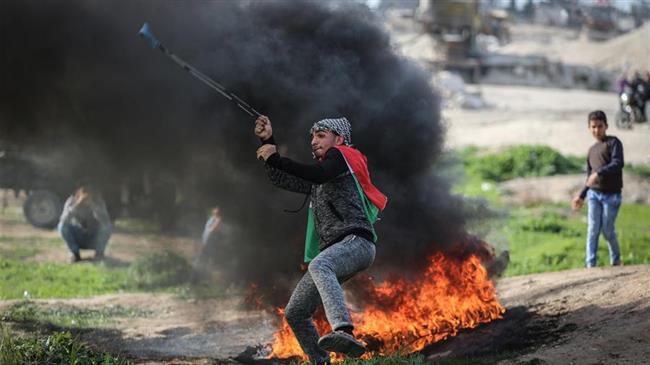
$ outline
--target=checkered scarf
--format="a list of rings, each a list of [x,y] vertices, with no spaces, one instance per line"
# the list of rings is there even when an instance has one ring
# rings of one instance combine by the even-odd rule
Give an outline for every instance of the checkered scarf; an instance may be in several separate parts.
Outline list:
[[[310,130],[310,134],[323,130],[330,131],[344,138],[344,144],[348,146],[352,146],[351,139],[351,125],[349,121],[344,116],[339,118],[328,118],[320,120],[314,124]]]

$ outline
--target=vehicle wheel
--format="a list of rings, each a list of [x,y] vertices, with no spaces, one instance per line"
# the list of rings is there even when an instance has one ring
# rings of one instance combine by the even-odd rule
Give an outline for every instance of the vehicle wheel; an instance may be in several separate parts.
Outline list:
[[[630,128],[632,127],[631,124],[635,123],[639,123],[643,122],[643,117],[642,113],[643,113],[641,109],[637,107],[633,107],[632,110],[633,112],[631,116],[630,124]]]
[[[631,127],[631,122],[630,117],[627,113],[620,111],[619,110],[616,114],[615,120],[616,122],[616,126],[620,129],[630,129]]]
[[[56,194],[47,190],[39,190],[29,194],[23,206],[23,212],[26,219],[29,223],[36,227],[50,229],[56,227],[63,209],[62,199]]]

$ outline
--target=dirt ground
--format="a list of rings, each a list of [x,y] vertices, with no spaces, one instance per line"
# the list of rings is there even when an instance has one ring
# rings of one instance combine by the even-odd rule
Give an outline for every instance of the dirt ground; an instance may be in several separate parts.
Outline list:
[[[530,178],[519,178],[503,182],[499,186],[504,194],[504,200],[509,203],[528,204],[539,202],[568,203],[582,189],[586,176],[583,174],[575,174],[573,175],[565,175]],[[631,173],[624,173],[624,187],[622,193],[624,203],[631,203],[650,204],[650,180]]]
[[[650,355],[650,266],[626,266],[613,268],[583,269],[502,279],[498,281],[498,297],[507,310],[504,319],[462,333],[459,337],[437,345],[440,350],[427,352],[431,359],[449,356],[482,355],[511,351],[516,354],[498,364],[644,364]],[[183,299],[169,294],[153,294],[140,293],[107,295],[84,299],[50,300],[36,300],[39,306],[50,307],[74,306],[78,308],[97,309],[115,306],[145,310],[152,314],[139,318],[122,319],[110,325],[77,332],[81,339],[99,349],[123,354],[141,364],[193,364],[238,363],[232,359],[249,347],[270,343],[275,326],[273,316],[263,312],[243,310],[237,298],[200,300]],[[0,302],[0,311],[16,302]]]
[[[540,144],[547,145],[565,154],[577,156],[586,156],[588,149],[594,142],[587,128],[587,116],[590,111],[601,108],[611,120],[607,133],[618,137],[623,143],[626,163],[643,164],[650,164],[650,130],[647,123],[637,125],[631,130],[620,130],[615,127],[613,121],[617,101],[615,93],[590,91],[518,86],[481,85],[476,89],[493,108],[473,110],[459,108],[443,110],[443,116],[447,125],[447,148],[456,148],[472,145],[498,149],[506,146],[522,144]]]
[[[613,268],[585,269],[501,279],[497,284],[499,300],[508,309],[503,319],[461,333],[458,337],[431,346],[424,353],[433,360],[446,356],[485,355],[508,351],[514,354],[507,360],[502,360],[499,364],[643,364],[650,355],[650,266],[626,266]],[[98,309],[116,307],[135,309],[149,314],[130,318],[116,318],[115,322],[97,327],[74,331],[81,339],[96,348],[125,355],[140,364],[236,364],[234,357],[251,347],[270,343],[275,329],[275,316],[266,312],[245,310],[236,296],[225,299],[189,299],[171,294],[121,293],[82,299],[62,299],[34,300],[37,305],[50,308],[72,307],[84,309]],[[155,247],[178,244],[177,239],[168,237],[162,240],[148,234],[120,233],[130,246],[112,246],[107,256],[129,263],[134,257],[133,252],[142,252]],[[5,235],[55,237],[56,233],[36,229],[16,219],[4,219],[0,215],[0,231]],[[47,247],[36,259],[40,261],[65,262],[67,257],[63,247]],[[53,330],[22,323],[12,323],[13,327],[27,332]],[[19,301],[1,301],[1,312]]]
[[[425,354],[434,360],[440,357],[513,352],[512,358],[499,361],[503,365],[526,364],[650,364],[650,266],[624,266],[614,268],[584,269],[500,279],[497,284],[499,299],[507,309],[504,319],[462,333],[457,337],[428,348]],[[70,306],[93,309],[117,306],[143,309],[153,314],[147,316],[121,319],[114,324],[77,332],[82,339],[97,348],[123,354],[142,364],[209,364],[236,363],[231,359],[249,347],[271,342],[275,327],[274,316],[264,312],[243,310],[239,299],[187,299],[169,294],[121,293],[84,299],[36,300],[39,305],[51,307]],[[496,149],[515,144],[546,144],[565,154],[584,155],[593,142],[586,128],[586,114],[593,109],[603,109],[612,120],[618,101],[613,93],[576,90],[484,85],[474,89],[493,107],[479,110],[445,109],[443,114],[447,127],[447,148],[474,145]],[[154,249],[172,247],[190,255],[195,248],[194,240],[156,234],[117,232],[107,252],[109,259],[127,263]],[[550,177],[558,185],[558,189],[546,189],[549,181],[523,180],[504,185],[519,202],[529,199],[564,201],[585,177],[577,176]],[[650,129],[645,123],[630,130],[617,130],[611,122],[609,133],[618,136],[624,143],[626,162],[650,164]],[[5,219],[0,214],[0,235],[57,237],[56,232],[37,230],[16,219]],[[61,241],[61,246],[44,249],[34,260],[45,262],[66,262],[68,255]],[[640,189],[625,189],[626,194],[636,194],[631,198],[648,203],[649,187],[639,182]],[[0,312],[17,302],[0,300]],[[526,196],[531,191],[538,195]]]

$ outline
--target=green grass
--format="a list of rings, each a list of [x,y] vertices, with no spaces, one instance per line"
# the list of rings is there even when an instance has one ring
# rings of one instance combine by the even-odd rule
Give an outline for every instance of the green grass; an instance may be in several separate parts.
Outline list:
[[[30,365],[53,364],[96,365],[132,365],[133,363],[125,359],[106,353],[92,351],[76,339],[68,332],[58,332],[42,338],[25,338],[19,337],[0,324],[0,364],[7,365]]]
[[[475,176],[487,181],[499,182],[520,177],[531,177],[578,173],[584,169],[585,159],[580,157],[571,157],[563,156],[557,151],[547,146],[533,145],[520,145],[507,148],[497,153],[486,154],[474,147],[469,147],[456,152],[469,176]]]
[[[0,208],[0,219],[6,224],[15,224],[24,223],[25,221],[21,206],[10,205],[4,209]]]
[[[484,222],[474,222],[469,226],[492,227],[487,237],[498,237],[507,243],[511,260],[505,275],[511,276],[584,267],[586,224],[586,208],[577,213],[572,213],[568,205],[544,203],[533,206],[504,206],[497,182],[518,177],[543,176],[581,172],[585,157],[567,157],[546,146],[523,146],[511,147],[496,153],[489,153],[474,147],[453,151],[447,156],[447,160],[455,160],[457,164],[456,170],[451,169],[451,176],[464,174],[463,178],[455,187],[454,192],[470,198],[487,200],[491,206],[508,211],[508,218],[487,219],[482,215]],[[616,222],[616,226],[624,264],[650,264],[650,205],[628,204],[624,202]],[[625,169],[642,177],[650,178],[650,165],[626,165]],[[598,263],[601,267],[609,262],[606,242],[601,235],[598,253]],[[448,162],[446,167],[453,165]]]
[[[550,147],[533,145],[520,145],[507,148],[498,152],[491,152],[475,147],[469,147],[451,151],[444,156],[442,166],[446,175],[450,175],[458,180],[454,187],[453,192],[467,197],[476,197],[485,199],[495,206],[501,206],[501,192],[498,183],[511,179],[523,177],[552,176],[550,175],[579,173],[583,170],[585,163],[585,157],[564,156]]]
[[[56,246],[63,248],[63,242],[58,238],[46,238],[35,236],[12,236],[0,235],[0,257],[7,259],[21,260],[35,256],[45,248],[58,247]]]
[[[645,178],[650,179],[650,165],[642,165],[626,164],[624,168],[625,171],[631,172]]]
[[[214,298],[229,294],[222,286],[199,281],[193,282],[195,272],[185,258],[175,253],[165,251],[142,257],[126,267],[111,267],[104,263],[96,263],[84,262],[72,265],[60,263],[46,263],[32,262],[13,258],[0,260],[0,300],[28,298],[63,298],[86,297],[110,293],[143,291],[156,292],[173,292],[186,297]],[[12,255],[16,256],[21,252],[18,248]]]
[[[81,263],[75,265],[55,263],[38,263],[25,261],[0,259],[0,299],[33,298],[62,298],[83,297],[116,292],[129,289],[127,271],[121,268],[109,268],[102,264]]]
[[[128,274],[131,284],[138,288],[150,290],[155,288],[176,286],[184,284],[191,278],[193,269],[185,258],[171,251],[165,251],[149,255],[141,258],[135,261],[128,269]]]
[[[64,306],[44,308],[33,302],[29,301],[23,301],[10,307],[1,315],[2,321],[9,322],[31,322],[44,323],[64,328],[91,328],[113,323],[119,318],[124,318],[147,317],[152,315],[152,312],[136,308],[125,308],[121,306],[109,306],[98,309],[90,309],[80,308],[73,306]]]
[[[564,205],[544,204],[533,207],[514,208],[504,228],[504,232],[510,244],[510,255],[511,261],[505,273],[506,276],[511,276],[584,267],[586,228],[585,209],[578,213],[571,213],[570,209]],[[637,204],[622,204],[616,224],[623,264],[650,264],[650,224],[650,206]],[[608,265],[609,261],[607,245],[601,235],[598,253],[598,266]]]
[[[160,233],[160,229],[159,224],[152,220],[141,219],[135,218],[130,218],[126,219],[117,219],[115,223],[115,227],[117,231],[133,233],[144,233],[155,234]]]

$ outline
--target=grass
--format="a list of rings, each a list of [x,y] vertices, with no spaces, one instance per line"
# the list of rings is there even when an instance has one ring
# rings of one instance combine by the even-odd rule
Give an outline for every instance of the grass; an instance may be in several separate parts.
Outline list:
[[[57,238],[46,238],[35,236],[12,236],[0,235],[0,257],[7,259],[21,260],[34,257],[44,249],[58,246],[63,248],[63,242]]]
[[[55,263],[38,263],[25,261],[0,259],[0,299],[35,298],[63,298],[82,297],[117,292],[129,289],[127,271],[120,268],[109,268],[102,264],[95,264],[85,263],[72,265]]]
[[[32,322],[48,324],[63,328],[91,328],[113,323],[119,318],[125,318],[148,317],[152,315],[152,312],[136,308],[125,308],[121,306],[109,306],[98,309],[89,309],[72,306],[63,306],[48,308],[44,308],[31,301],[27,300],[13,305],[6,310],[2,315],[2,321],[9,322]]]
[[[7,365],[29,365],[52,364],[97,365],[133,365],[134,363],[120,357],[116,357],[107,353],[92,351],[76,339],[68,332],[58,332],[42,338],[26,338],[18,337],[8,329],[0,324],[0,364]]]
[[[562,174],[580,173],[584,169],[585,158],[561,155],[558,151],[546,146],[530,145],[521,145],[507,148],[499,152],[487,152],[476,147],[467,147],[462,149],[450,151],[443,160],[447,175],[455,176],[458,181],[452,192],[465,196],[485,199],[495,206],[501,206],[501,194],[499,183],[510,179],[526,177],[548,176]]]
[[[16,248],[9,259],[0,258],[0,300],[29,298],[64,298],[87,297],[111,293],[144,291],[155,292],[174,292],[185,297],[213,298],[229,294],[222,286],[207,283],[200,280],[196,280],[193,269],[184,257],[169,251],[144,256],[138,259],[127,267],[110,267],[103,263],[81,263],[73,265],[47,262],[43,263],[21,260],[17,258],[22,249]]]
[[[624,168],[624,170],[628,171],[645,178],[650,180],[650,165],[642,165],[626,164]]]
[[[511,261],[505,273],[506,276],[512,276],[585,267],[584,266],[586,231],[585,211],[573,214],[568,207],[551,204],[543,204],[534,207],[516,208],[511,211],[512,215],[506,224],[504,232],[510,243],[510,255]],[[650,264],[650,227],[647,223],[650,219],[650,206],[637,204],[622,204],[616,224],[623,264]],[[601,236],[598,252],[598,266],[609,265],[609,256],[606,242]]]
[[[156,253],[141,258],[135,261],[128,269],[128,276],[132,285],[140,289],[144,289],[149,290],[157,288],[176,286],[187,283],[191,278],[193,270],[187,260],[178,254],[171,251],[164,251],[161,253]]]
[[[557,151],[541,146],[515,146],[496,153],[489,153],[474,147],[453,151],[448,158],[456,159],[463,168],[464,179],[456,188],[455,192],[474,199],[485,199],[493,206],[508,210],[508,217],[491,220],[480,225],[493,227],[490,236],[501,237],[508,242],[511,261],[504,275],[511,276],[584,267],[586,231],[586,208],[577,213],[571,212],[568,203],[564,205],[545,203],[529,206],[518,206],[504,207],[498,186],[498,182],[517,177],[538,176],[580,172],[586,158],[561,156]],[[623,264],[650,264],[650,210],[650,206],[623,203],[616,222],[616,227],[621,248]],[[598,253],[598,262],[601,266],[609,263],[607,244],[601,236]],[[628,165],[624,168],[638,175],[650,179],[650,166],[640,165]]]
[[[487,181],[500,182],[520,177],[531,177],[578,173],[584,170],[585,158],[564,156],[557,151],[547,146],[533,145],[520,145],[507,148],[497,153],[486,154],[474,147],[469,147],[455,152],[460,159],[468,175],[475,176]]]

